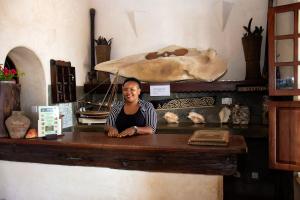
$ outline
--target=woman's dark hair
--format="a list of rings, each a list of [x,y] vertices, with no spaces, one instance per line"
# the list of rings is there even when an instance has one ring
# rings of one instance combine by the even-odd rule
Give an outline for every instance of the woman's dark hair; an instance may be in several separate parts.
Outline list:
[[[141,82],[137,79],[133,77],[129,77],[131,78],[126,78],[122,85],[123,86],[126,84],[124,83],[131,82],[136,82],[141,90]]]

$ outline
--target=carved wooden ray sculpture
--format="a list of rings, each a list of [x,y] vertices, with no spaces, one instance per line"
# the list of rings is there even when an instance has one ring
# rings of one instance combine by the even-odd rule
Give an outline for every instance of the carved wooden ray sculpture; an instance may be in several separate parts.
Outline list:
[[[142,81],[153,82],[168,82],[193,79],[211,82],[223,75],[227,69],[227,62],[218,56],[217,57],[216,51],[211,49],[200,51],[194,48],[188,48],[186,53],[184,48],[172,45],[159,50],[156,52],[139,54],[125,57],[117,60],[113,60],[101,63],[95,66],[96,70],[108,72],[116,74],[118,72],[120,76],[129,77],[134,77]],[[179,53],[179,56],[175,55]]]

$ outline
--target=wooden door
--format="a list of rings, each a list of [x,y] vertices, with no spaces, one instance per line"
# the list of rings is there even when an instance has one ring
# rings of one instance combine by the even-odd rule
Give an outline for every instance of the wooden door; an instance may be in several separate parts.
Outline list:
[[[270,8],[268,14],[268,30],[269,64],[269,95],[272,96],[292,96],[291,97],[300,95],[300,71],[299,52],[298,48],[300,39],[299,16],[300,10],[300,3],[291,4]],[[300,101],[273,101],[269,103],[269,164],[271,168],[293,171],[300,171]]]
[[[274,101],[269,103],[269,120],[270,124],[269,131],[269,167],[276,169],[280,169],[294,171],[300,171],[300,101],[285,101],[277,102],[279,101]]]

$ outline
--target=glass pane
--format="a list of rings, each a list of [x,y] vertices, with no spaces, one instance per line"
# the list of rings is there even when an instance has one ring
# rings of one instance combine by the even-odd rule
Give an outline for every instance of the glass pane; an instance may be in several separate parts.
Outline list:
[[[276,13],[275,18],[275,35],[284,35],[293,34],[294,32],[294,12],[292,11],[288,11],[290,12]]]
[[[293,62],[294,58],[293,49],[293,39],[286,39],[284,40],[275,40],[275,62]]]
[[[276,67],[276,89],[293,89],[294,83],[294,70],[293,66],[279,66],[281,67]]]

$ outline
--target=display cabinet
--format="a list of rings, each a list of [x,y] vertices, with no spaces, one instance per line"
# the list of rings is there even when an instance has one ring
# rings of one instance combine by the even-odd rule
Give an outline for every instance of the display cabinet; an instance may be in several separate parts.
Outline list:
[[[279,101],[278,96],[289,96],[292,98],[296,99],[295,96],[300,96],[300,82],[299,69],[300,65],[299,56],[299,41],[300,37],[299,20],[300,3],[295,3],[286,5],[269,8],[268,17],[269,68],[269,95],[274,96],[272,101],[269,104],[269,166],[274,169],[279,169],[283,170],[296,171],[300,171],[300,153],[299,149],[300,139],[300,127],[299,123],[300,117],[300,101]]]
[[[52,99],[52,103],[61,103],[72,102],[76,101],[76,84],[75,67],[71,67],[71,62],[68,62],[50,59],[51,75],[51,83]]]

